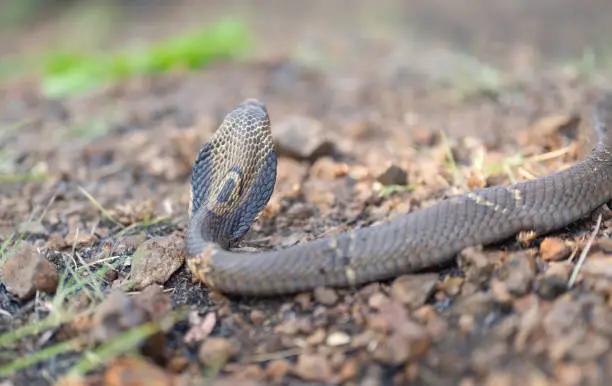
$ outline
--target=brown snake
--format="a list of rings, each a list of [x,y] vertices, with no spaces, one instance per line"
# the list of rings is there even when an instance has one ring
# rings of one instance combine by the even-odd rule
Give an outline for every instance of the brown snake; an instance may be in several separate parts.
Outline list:
[[[502,241],[522,231],[533,231],[542,234],[558,229],[586,216],[612,199],[612,94],[605,94],[595,105],[593,114],[599,142],[589,157],[564,170],[509,186],[495,186],[452,197],[420,210],[406,214],[380,225],[355,230],[282,249],[258,253],[239,253],[226,250],[244,235],[267,203],[274,188],[276,176],[276,157],[271,136],[270,122],[265,106],[257,100],[247,100],[227,115],[219,129],[200,151],[194,164],[191,179],[191,218],[186,237],[187,263],[195,277],[213,289],[229,294],[260,295],[285,294],[311,290],[317,287],[347,287],[390,278],[447,262],[466,247]]]

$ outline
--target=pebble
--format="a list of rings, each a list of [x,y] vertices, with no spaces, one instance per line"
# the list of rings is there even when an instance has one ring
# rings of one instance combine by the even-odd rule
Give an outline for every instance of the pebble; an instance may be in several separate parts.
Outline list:
[[[327,359],[323,355],[307,354],[301,354],[298,358],[294,371],[297,376],[304,380],[309,381],[323,382],[329,380],[332,376],[332,369]]]
[[[312,305],[311,292],[306,292],[308,293],[303,293],[296,295],[295,300],[295,301],[300,307],[300,311],[305,311],[309,309]]]
[[[110,363],[106,371],[104,372],[102,384],[108,386],[123,386],[129,379],[129,384],[134,386],[145,385],[170,385],[178,383],[181,380],[175,375],[165,371],[161,368],[147,361],[134,357],[128,357],[124,358],[120,358]],[[90,384],[91,383],[81,383],[77,381],[73,384]],[[72,384],[67,382],[66,384]]]
[[[185,257],[184,252],[184,239],[177,234],[173,234],[166,237],[156,237],[148,240],[141,245],[135,253],[132,262],[131,276],[134,282],[134,289],[141,289],[155,283],[159,284],[163,284],[169,279],[172,274],[182,266]]]
[[[483,283],[488,280],[494,269],[494,261],[483,253],[481,245],[480,246],[466,248],[459,253],[458,262],[459,267],[465,274],[466,280],[476,283]]]
[[[198,359],[202,364],[215,367],[223,366],[231,358],[239,352],[238,350],[228,339],[220,337],[210,337],[202,343],[198,352]]]
[[[446,276],[443,281],[438,285],[439,289],[443,291],[447,296],[451,296],[453,297],[458,295],[465,280],[464,278],[456,276]]]
[[[607,237],[605,238],[598,238],[595,244],[595,247],[597,247],[602,251],[606,253],[612,253],[612,239]]]
[[[32,221],[30,222],[25,222],[20,224],[18,230],[20,234],[40,235],[44,236],[48,235],[48,231],[41,222],[37,221]]]
[[[276,144],[277,154],[280,156],[285,156],[297,159],[306,159],[311,161],[323,156],[330,155],[335,151],[335,145],[327,137],[327,132],[320,121],[304,116],[293,116],[285,119],[276,125],[274,140]]]
[[[548,261],[556,261],[565,259],[569,257],[572,252],[571,247],[562,239],[554,237],[548,237],[541,242],[540,249],[540,254],[543,260]]]
[[[545,299],[554,299],[567,291],[567,285],[573,266],[570,262],[563,262],[555,263],[553,262],[549,264],[548,268],[544,273],[542,277],[538,280],[536,285],[538,294]]]
[[[525,294],[530,290],[535,274],[535,265],[531,256],[530,256],[525,252],[520,252],[511,255],[500,268],[498,272],[498,276],[504,283],[508,292],[515,296],[521,296]]]
[[[317,287],[313,292],[314,297],[317,302],[323,305],[329,306],[333,306],[339,301],[339,297],[334,289],[323,287]]]
[[[275,327],[274,332],[279,333],[284,335],[293,336],[297,334],[299,330],[299,322],[297,318],[293,317],[286,320],[280,324]]]
[[[265,372],[268,379],[275,383],[280,382],[291,369],[291,364],[287,360],[283,359],[278,359],[268,363]]]
[[[375,359],[385,364],[396,365],[402,364],[410,359],[414,359],[423,355],[428,350],[430,342],[428,337],[425,333],[418,336],[407,336],[398,332],[394,332],[385,341],[378,345],[377,345],[372,354]]]
[[[134,301],[138,308],[140,308],[146,312],[149,320],[155,321],[159,323],[163,318],[171,313],[173,309],[172,300],[169,294],[165,293],[160,285],[150,285],[133,297]],[[167,324],[165,325],[161,325],[163,330],[167,332],[172,326]]]
[[[376,310],[380,309],[383,305],[389,302],[390,300],[387,296],[380,292],[375,293],[369,297],[368,302],[368,306],[373,309]]]
[[[351,342],[351,338],[348,334],[344,332],[338,331],[339,332],[334,332],[328,335],[326,342],[327,345],[333,347],[345,345]]]
[[[146,322],[149,318],[146,310],[138,306],[140,304],[120,290],[113,290],[105,300],[97,306],[93,316],[93,327],[90,332],[90,336],[93,341],[97,343],[105,342],[113,339],[122,333]]]
[[[83,248],[88,247],[96,243],[98,239],[96,235],[82,231],[76,232],[77,231],[69,233],[65,236],[64,240],[67,245],[71,247],[79,248]]]
[[[353,360],[349,360],[344,363],[340,369],[339,373],[339,377],[341,382],[345,382],[354,379],[358,375],[359,367],[357,361]]]
[[[47,247],[49,250],[56,251],[62,250],[68,246],[64,238],[60,233],[56,232],[53,232],[49,237],[47,241]]]
[[[265,319],[265,316],[263,312],[259,310],[252,310],[250,314],[250,319],[253,324],[257,325],[261,325]]]
[[[316,331],[306,338],[306,342],[311,346],[315,346],[319,345],[324,342],[326,337],[326,333],[325,329],[319,327]]]
[[[416,308],[424,304],[430,295],[432,294],[438,280],[438,274],[433,273],[431,274],[409,275],[402,275],[394,281],[391,287],[391,294],[394,299],[411,308]]]
[[[397,165],[393,164],[386,169],[377,179],[379,183],[385,186],[394,185],[406,185],[408,182],[407,176],[407,172],[403,169]]]
[[[461,314],[468,314],[472,315],[479,314],[483,315],[489,313],[494,305],[494,298],[492,294],[487,292],[476,292],[470,295],[461,297],[453,304],[452,308],[454,312]]]
[[[563,136],[559,135],[559,131],[563,128],[575,125],[580,121],[580,116],[573,114],[553,114],[539,118],[528,128],[520,132],[517,138],[519,145],[524,148],[531,149],[535,147],[543,148],[547,147],[555,149],[562,147]]]
[[[2,275],[3,281],[9,292],[14,293],[20,300],[28,300],[34,297],[35,293],[38,291],[49,293],[53,293],[57,288],[59,277],[56,267],[46,259],[29,243],[22,241],[17,247],[8,252],[9,256],[2,268]]]

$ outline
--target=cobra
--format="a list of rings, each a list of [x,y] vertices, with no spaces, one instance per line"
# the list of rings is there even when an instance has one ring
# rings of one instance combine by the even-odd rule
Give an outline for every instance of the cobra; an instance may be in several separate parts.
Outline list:
[[[538,234],[545,234],[583,218],[612,199],[612,94],[604,94],[593,107],[594,127],[600,139],[589,156],[566,169],[535,179],[524,181],[508,186],[494,186],[451,197],[419,210],[407,213],[377,226],[361,228],[281,249],[256,253],[231,252],[231,247],[243,237],[264,208],[274,190],[277,161],[272,139],[269,116],[264,104],[257,100],[246,100],[229,113],[217,131],[199,152],[191,173],[191,216],[186,235],[187,263],[195,278],[217,291],[229,294],[263,296],[286,294],[312,290],[317,287],[352,287],[375,281],[380,281],[451,261],[463,248],[503,241],[522,231],[534,231]]]

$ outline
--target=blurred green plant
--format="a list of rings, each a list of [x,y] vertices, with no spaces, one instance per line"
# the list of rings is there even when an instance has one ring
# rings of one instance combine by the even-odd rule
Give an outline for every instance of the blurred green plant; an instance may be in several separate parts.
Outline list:
[[[251,45],[251,35],[244,24],[235,19],[224,19],[209,27],[200,28],[179,36],[173,37],[148,47],[115,53],[69,52],[55,52],[44,56],[42,91],[47,97],[54,98],[92,91],[100,85],[117,81],[131,76],[161,73],[176,69],[191,70],[201,68],[212,61],[223,58],[232,58],[243,54]]]

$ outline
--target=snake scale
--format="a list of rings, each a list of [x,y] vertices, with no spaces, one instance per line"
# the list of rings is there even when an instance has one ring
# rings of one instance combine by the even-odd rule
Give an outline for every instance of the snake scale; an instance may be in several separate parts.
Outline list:
[[[594,125],[599,141],[590,155],[566,169],[535,179],[524,181],[508,186],[494,186],[451,197],[419,210],[407,213],[380,225],[362,228],[281,249],[256,253],[231,252],[229,248],[242,238],[269,200],[275,185],[277,160],[272,140],[269,117],[265,105],[254,98],[244,101],[228,114],[217,131],[198,153],[191,175],[191,216],[186,235],[187,264],[195,278],[217,291],[228,294],[258,296],[280,295],[312,290],[318,287],[353,287],[370,282],[384,280],[447,262],[468,246],[492,244],[511,237],[522,231],[532,231],[542,234],[561,228],[588,215],[612,199],[612,93],[602,95],[593,108]]]

